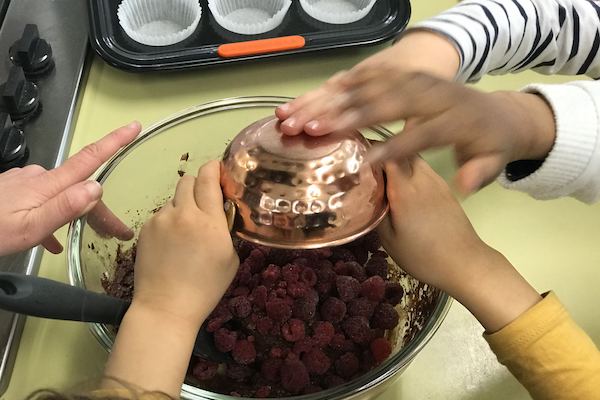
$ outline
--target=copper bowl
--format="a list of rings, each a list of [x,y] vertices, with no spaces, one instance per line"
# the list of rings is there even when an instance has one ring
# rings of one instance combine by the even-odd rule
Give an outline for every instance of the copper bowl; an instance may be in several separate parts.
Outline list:
[[[298,249],[310,249],[345,244],[372,230],[384,217],[388,209],[382,168],[363,162],[370,144],[357,130],[339,131],[323,137],[313,137],[302,135],[290,137],[282,134],[277,119],[269,117],[252,124],[240,132],[228,146],[224,153],[221,176],[224,196],[227,200],[226,209],[232,213],[230,206],[234,205],[237,212],[232,224],[232,232],[245,240],[272,247]]]

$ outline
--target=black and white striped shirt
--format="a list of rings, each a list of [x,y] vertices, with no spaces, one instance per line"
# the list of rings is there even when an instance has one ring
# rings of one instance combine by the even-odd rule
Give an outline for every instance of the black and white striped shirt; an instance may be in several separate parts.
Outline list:
[[[600,79],[600,1],[588,0],[466,0],[449,10],[414,26],[435,31],[447,36],[457,45],[461,58],[461,65],[457,80],[463,82],[479,80],[485,74],[502,74],[530,69],[549,74],[587,75],[595,79]]]

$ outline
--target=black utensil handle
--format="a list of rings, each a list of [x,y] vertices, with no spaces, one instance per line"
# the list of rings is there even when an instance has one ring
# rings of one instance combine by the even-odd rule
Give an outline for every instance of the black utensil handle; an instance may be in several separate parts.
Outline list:
[[[44,318],[86,322],[92,322],[119,325],[130,303],[124,300],[43,278],[28,275],[8,273],[0,273],[0,308],[12,312]]]

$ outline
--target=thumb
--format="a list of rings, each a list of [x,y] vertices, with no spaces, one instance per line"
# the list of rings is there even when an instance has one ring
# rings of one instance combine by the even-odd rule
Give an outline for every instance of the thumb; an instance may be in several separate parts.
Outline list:
[[[505,164],[498,155],[494,154],[474,158],[466,162],[458,171],[455,178],[455,182],[458,189],[465,196],[472,194],[493,181],[501,172],[505,165]]]
[[[38,208],[31,210],[30,217],[35,223],[32,225],[35,232],[31,232],[31,237],[40,240],[45,238],[65,224],[89,212],[98,202],[102,195],[102,188],[98,182],[94,181],[84,181],[69,187],[52,198]]]

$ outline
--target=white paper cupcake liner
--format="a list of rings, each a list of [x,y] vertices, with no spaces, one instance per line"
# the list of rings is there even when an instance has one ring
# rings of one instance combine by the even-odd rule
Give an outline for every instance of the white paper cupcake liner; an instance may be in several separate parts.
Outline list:
[[[133,40],[146,45],[155,46],[165,46],[175,44],[189,37],[196,29],[201,18],[202,11],[198,0],[123,0],[118,8],[118,17],[120,25]]]
[[[239,34],[248,35],[252,35],[264,33],[273,30],[281,24],[291,5],[291,0],[208,0],[208,6],[215,19],[219,25],[228,30]]]
[[[371,10],[377,0],[300,0],[300,3],[305,12],[313,18],[322,22],[333,24],[346,24],[358,21],[366,16]]]

